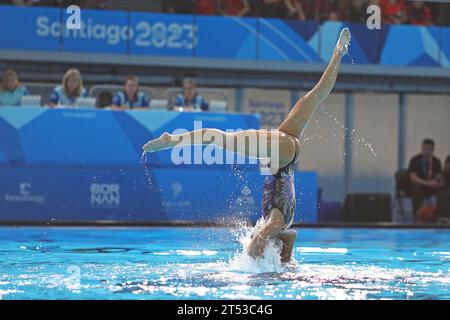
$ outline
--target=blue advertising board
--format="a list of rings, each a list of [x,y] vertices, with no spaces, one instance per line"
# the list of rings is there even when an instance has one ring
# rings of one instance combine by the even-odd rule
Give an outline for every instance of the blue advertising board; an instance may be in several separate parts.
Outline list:
[[[344,63],[393,65],[430,66],[450,67],[449,27],[405,25],[382,25],[380,29],[368,29],[365,24],[334,21],[327,21],[323,23],[273,19],[208,16],[110,11],[81,10],[81,30],[68,30],[65,26],[68,16],[65,10],[52,8],[25,8],[9,6],[0,6],[0,19],[3,29],[9,31],[0,33],[0,50],[28,50],[74,52],[80,52],[178,57],[278,61],[288,61],[319,63],[328,61],[336,43],[340,30],[345,27],[349,27],[352,34],[352,40],[348,56],[344,57]]]

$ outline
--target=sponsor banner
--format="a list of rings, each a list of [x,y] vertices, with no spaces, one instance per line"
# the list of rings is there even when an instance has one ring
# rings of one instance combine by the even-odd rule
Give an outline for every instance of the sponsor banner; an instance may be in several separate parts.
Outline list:
[[[7,221],[15,220],[28,221],[86,221],[105,220],[155,222],[166,221],[186,221],[207,222],[212,221],[229,222],[243,220],[250,220],[254,222],[261,217],[262,188],[264,176],[250,166],[236,166],[219,169],[204,170],[200,168],[182,169],[171,168],[146,170],[142,167],[112,168],[36,167],[0,166],[0,220]],[[295,222],[317,222],[317,178],[314,172],[296,172],[297,207]]]

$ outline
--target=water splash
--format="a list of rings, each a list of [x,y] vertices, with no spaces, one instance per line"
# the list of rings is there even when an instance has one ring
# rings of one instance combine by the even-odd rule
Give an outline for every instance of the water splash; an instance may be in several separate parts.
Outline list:
[[[349,51],[348,53],[347,51],[346,56],[347,54],[350,59],[352,64],[354,65],[355,64],[354,61],[353,57],[349,54]]]
[[[145,174],[146,175],[149,188],[152,189],[154,186],[152,182],[152,181],[150,173],[150,165],[148,159],[148,152],[144,151],[143,152],[141,156],[141,164],[143,165]]]
[[[358,135],[354,129],[351,130],[347,127],[340,121],[328,110],[322,105],[319,108],[320,111],[329,118],[337,125],[344,130],[344,133],[348,134],[353,144],[358,145],[362,145],[371,152],[371,153],[374,157],[378,156],[374,149],[373,144],[368,142],[364,139],[364,137]]]
[[[229,261],[226,266],[227,271],[235,271],[255,274],[260,273],[275,272],[280,273],[285,271],[285,266],[282,264],[280,255],[281,249],[281,242],[274,240],[269,241],[261,257],[254,258],[248,255],[246,249],[250,243],[252,238],[252,235],[257,233],[264,225],[264,221],[262,217],[257,222],[254,228],[242,226],[240,226],[230,231],[237,237],[237,241],[242,245],[242,249],[235,254]]]

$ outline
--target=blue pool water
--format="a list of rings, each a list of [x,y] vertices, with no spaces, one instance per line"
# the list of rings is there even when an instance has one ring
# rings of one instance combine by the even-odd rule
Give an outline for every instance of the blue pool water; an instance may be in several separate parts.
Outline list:
[[[39,228],[23,227],[19,228],[1,227],[0,232],[0,298],[5,299],[450,299],[450,230],[339,229],[297,229],[298,237],[295,246],[295,263],[283,267],[277,258],[275,245],[270,246],[265,253],[265,258],[256,261],[242,253],[242,247],[248,239],[248,229],[206,228]]]

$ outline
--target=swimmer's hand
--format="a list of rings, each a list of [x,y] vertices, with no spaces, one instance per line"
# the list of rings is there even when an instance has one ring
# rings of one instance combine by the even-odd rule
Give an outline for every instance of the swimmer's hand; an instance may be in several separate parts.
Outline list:
[[[341,32],[337,43],[336,46],[336,50],[342,54],[343,55],[344,55],[348,52],[348,48],[350,44],[351,36],[350,32],[348,28],[344,28]]]
[[[147,152],[154,152],[172,147],[171,144],[170,134],[166,132],[164,132],[160,137],[149,141],[143,146],[143,150]]]

